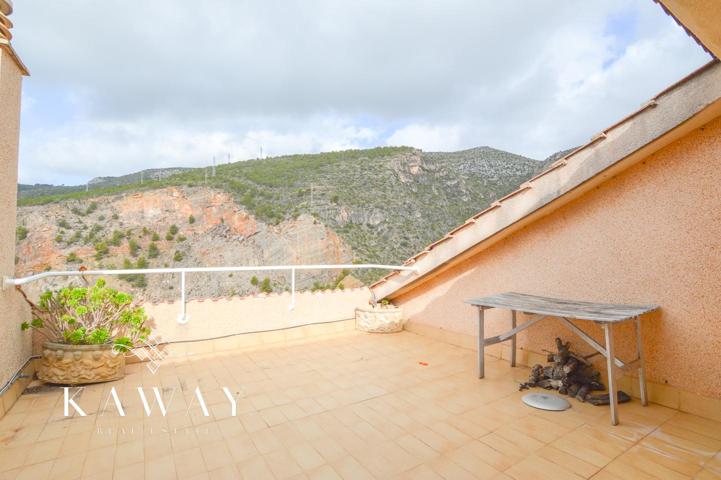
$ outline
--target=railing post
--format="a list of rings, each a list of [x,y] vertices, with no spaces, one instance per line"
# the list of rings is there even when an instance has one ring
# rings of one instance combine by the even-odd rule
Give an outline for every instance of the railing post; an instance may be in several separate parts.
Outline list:
[[[295,306],[295,280],[296,270],[295,268],[291,268],[291,302],[289,306],[290,311],[294,310]]]
[[[181,311],[177,320],[179,324],[184,324],[188,322],[188,317],[186,311],[186,291],[185,278],[186,272],[182,270],[181,275],[180,287],[181,293]]]

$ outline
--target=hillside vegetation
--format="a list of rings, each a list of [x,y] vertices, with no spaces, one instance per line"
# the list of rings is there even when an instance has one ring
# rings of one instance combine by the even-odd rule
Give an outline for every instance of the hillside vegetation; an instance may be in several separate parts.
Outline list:
[[[102,202],[102,197],[171,187],[178,188],[203,187],[226,192],[245,211],[270,227],[294,220],[304,214],[336,233],[351,250],[354,262],[398,264],[494,201],[509,192],[540,170],[546,163],[487,147],[447,153],[427,152],[407,147],[384,147],[372,149],[285,156],[218,165],[214,177],[210,168],[193,169],[145,183],[112,184],[112,179],[106,179],[86,191],[52,190],[59,187],[42,188],[40,196],[27,188],[21,191],[19,204],[23,206],[41,206],[67,201],[72,204],[89,205],[88,201]],[[365,281],[372,280],[383,272],[356,272]],[[146,225],[125,225],[125,227],[142,228]],[[282,248],[277,245],[266,245],[267,249]],[[186,249],[193,250],[196,246],[189,244]]]

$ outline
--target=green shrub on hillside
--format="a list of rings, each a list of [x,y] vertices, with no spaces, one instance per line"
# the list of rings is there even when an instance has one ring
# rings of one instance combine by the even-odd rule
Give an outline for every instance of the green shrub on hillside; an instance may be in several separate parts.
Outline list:
[[[151,258],[156,258],[160,255],[158,254],[160,253],[156,243],[155,242],[151,242],[148,247],[148,257]]]
[[[263,280],[260,284],[259,288],[261,292],[265,293],[269,293],[273,292],[273,287],[271,283],[271,280],[267,277],[263,279]]]
[[[147,282],[146,275],[142,274],[122,274],[118,276],[121,280],[126,281],[137,288],[143,288],[147,287]],[[135,264],[130,260],[126,258],[123,261],[123,269],[127,270],[138,269],[144,269],[148,267],[148,262],[144,257],[140,257]]]
[[[115,246],[120,246],[122,240],[125,236],[124,233],[118,230],[114,230],[111,238],[108,242],[110,245]]]
[[[137,257],[140,247],[138,243],[134,240],[130,239],[128,243],[130,256]]]
[[[18,241],[21,241],[27,238],[28,233],[28,229],[24,226],[23,225],[19,225],[16,229],[16,237]]]
[[[104,242],[99,242],[94,245],[96,252],[95,256],[96,260],[99,260],[103,258],[107,255],[108,255],[109,251],[108,245]]]
[[[70,252],[66,258],[66,262],[69,263],[81,263],[82,261],[77,255],[75,252]]]
[[[190,224],[194,224],[196,220],[194,216],[191,214],[188,219],[188,223]]]
[[[175,262],[179,262],[183,260],[184,257],[181,251],[175,251],[173,258],[173,259]]]

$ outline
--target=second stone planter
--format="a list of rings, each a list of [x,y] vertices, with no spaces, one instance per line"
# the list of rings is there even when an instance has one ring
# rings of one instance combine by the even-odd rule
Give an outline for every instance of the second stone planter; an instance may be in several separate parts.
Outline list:
[[[356,329],[367,332],[374,333],[391,333],[403,330],[404,323],[402,311],[399,307],[377,305],[374,307],[358,307],[355,311]]]

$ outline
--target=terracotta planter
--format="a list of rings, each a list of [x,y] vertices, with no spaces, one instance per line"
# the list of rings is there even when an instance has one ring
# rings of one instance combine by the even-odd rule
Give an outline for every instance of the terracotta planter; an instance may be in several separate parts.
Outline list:
[[[66,384],[75,385],[110,381],[123,378],[125,373],[125,356],[114,352],[111,345],[107,344],[101,345],[72,345],[49,342],[44,342],[41,363],[38,373],[38,378],[46,383]]]
[[[379,306],[371,307],[356,308],[355,313],[356,329],[367,332],[376,333],[390,333],[402,331],[404,323],[401,309],[393,306]]]

